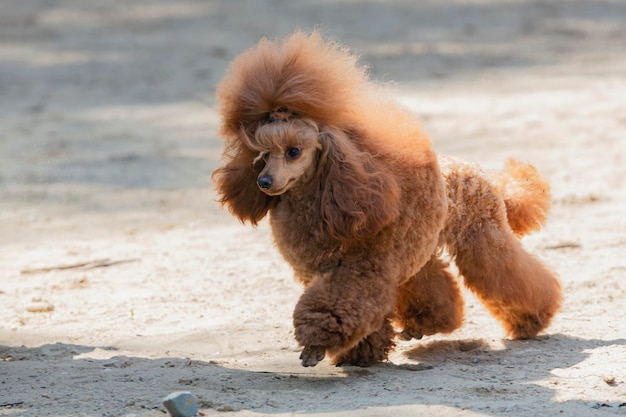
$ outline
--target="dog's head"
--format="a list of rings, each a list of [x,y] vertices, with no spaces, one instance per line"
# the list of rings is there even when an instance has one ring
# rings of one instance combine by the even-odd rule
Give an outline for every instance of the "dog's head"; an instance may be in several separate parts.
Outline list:
[[[320,232],[342,240],[365,238],[380,230],[398,215],[399,186],[389,169],[377,159],[376,150],[368,149],[364,133],[357,133],[362,118],[356,110],[361,102],[359,98],[368,85],[364,70],[355,65],[356,59],[334,43],[324,41],[319,34],[306,35],[298,32],[281,42],[261,41],[257,47],[244,53],[234,61],[218,89],[221,120],[220,134],[226,138],[225,163],[212,174],[222,203],[243,222],[257,223],[289,193],[292,198],[306,198],[320,221]]]
[[[269,114],[267,122],[258,126],[252,138],[244,135],[247,147],[259,153],[253,161],[253,168],[260,169],[256,182],[259,190],[269,196],[278,196],[295,187],[301,187],[310,183],[316,171],[319,153],[322,149],[322,145],[319,139],[319,130],[316,124],[307,120],[298,119],[285,108],[281,108]]]

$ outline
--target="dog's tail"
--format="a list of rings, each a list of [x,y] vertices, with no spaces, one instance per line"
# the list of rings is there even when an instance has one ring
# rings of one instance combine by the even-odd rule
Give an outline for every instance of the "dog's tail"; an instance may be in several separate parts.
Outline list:
[[[498,180],[503,196],[509,225],[515,234],[520,237],[540,229],[545,223],[551,203],[550,188],[548,183],[532,165],[522,163],[509,158],[506,163],[504,169],[500,174]]]

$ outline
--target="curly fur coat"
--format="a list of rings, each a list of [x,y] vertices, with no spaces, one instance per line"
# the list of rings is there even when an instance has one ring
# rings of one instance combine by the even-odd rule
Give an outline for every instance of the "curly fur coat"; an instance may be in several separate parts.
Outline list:
[[[513,338],[533,338],[550,323],[561,302],[560,286],[554,274],[520,245],[519,237],[543,226],[549,206],[549,186],[532,166],[510,160],[501,174],[487,177],[479,168],[456,159],[437,156],[414,116],[386,94],[383,88],[369,81],[366,73],[349,51],[317,34],[295,33],[280,41],[264,40],[234,60],[217,90],[221,124],[219,134],[226,140],[222,166],[212,174],[221,200],[238,219],[255,225],[269,213],[276,245],[305,289],[294,310],[295,337],[304,348],[301,357],[303,366],[313,366],[327,355],[337,364],[369,365],[386,359],[397,334],[406,339],[455,330],[463,323],[463,302],[456,278],[451,275],[440,255],[445,248],[457,266],[466,286],[473,291]]]

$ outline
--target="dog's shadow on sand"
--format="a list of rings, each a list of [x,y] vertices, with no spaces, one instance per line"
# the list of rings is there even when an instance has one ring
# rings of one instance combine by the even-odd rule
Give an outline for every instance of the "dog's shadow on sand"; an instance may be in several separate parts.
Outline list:
[[[190,391],[197,397],[200,408],[209,412],[246,410],[261,414],[302,413],[335,413],[359,410],[362,414],[411,415],[423,411],[453,414],[469,410],[487,415],[540,413],[545,414],[584,415],[596,408],[620,408],[620,412],[626,410],[626,406],[618,403],[608,404],[601,398],[555,401],[556,387],[550,385],[554,370],[585,366],[583,362],[593,354],[594,349],[626,345],[626,339],[613,340],[581,339],[559,334],[532,341],[505,341],[502,348],[495,348],[480,339],[467,340],[423,342],[404,354],[413,364],[382,364],[368,368],[349,367],[337,368],[323,363],[314,368],[297,368],[297,355],[291,352],[295,365],[286,372],[273,372],[271,360],[263,371],[236,368],[215,362],[166,357],[154,359],[116,355],[116,347],[93,347],[58,343],[36,347],[10,347],[0,345],[0,377],[3,389],[0,393],[0,410],[5,416],[54,415],[49,404],[67,402],[73,412],[91,414],[125,414],[162,410],[161,398],[173,391],[182,390]],[[110,352],[110,357],[99,359],[103,352]]]

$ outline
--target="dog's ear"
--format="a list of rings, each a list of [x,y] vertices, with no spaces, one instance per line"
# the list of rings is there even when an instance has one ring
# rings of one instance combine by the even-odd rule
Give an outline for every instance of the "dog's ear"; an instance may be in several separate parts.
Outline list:
[[[323,149],[319,159],[318,180],[322,232],[340,240],[361,240],[373,236],[396,218],[399,214],[399,185],[386,166],[379,161],[369,152],[358,147],[358,139],[338,129],[326,128],[321,130],[320,139]]]
[[[227,206],[230,212],[243,223],[249,222],[253,225],[257,224],[277,202],[277,197],[269,196],[259,190],[257,184],[257,178],[263,167],[262,161],[254,162],[257,154],[242,144],[242,139],[228,143],[224,153],[225,165],[215,170],[212,174],[212,179],[220,196],[220,203]]]

